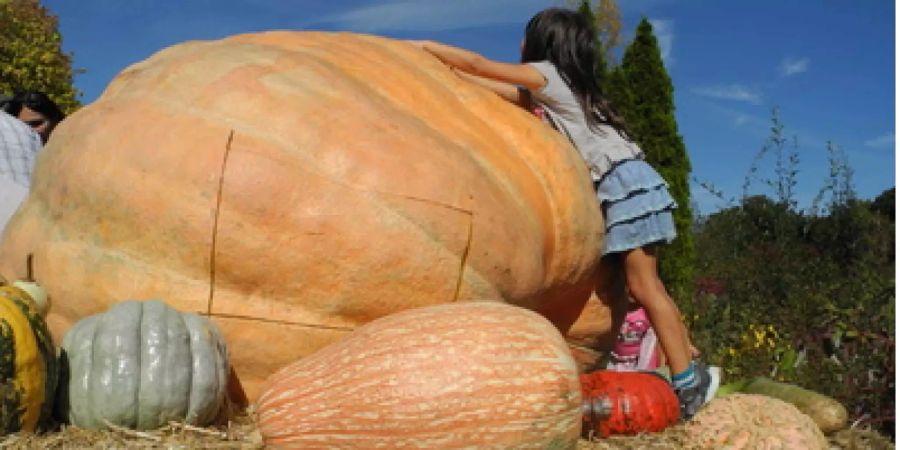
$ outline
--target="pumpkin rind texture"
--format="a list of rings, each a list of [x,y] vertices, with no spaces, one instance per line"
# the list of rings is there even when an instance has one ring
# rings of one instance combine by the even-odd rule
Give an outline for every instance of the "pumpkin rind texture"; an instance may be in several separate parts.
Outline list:
[[[0,286],[0,403],[0,434],[22,431],[33,431],[50,426],[59,372],[57,356],[49,331],[34,302],[26,292],[15,286]]]
[[[543,317],[524,309],[497,302],[473,302],[418,308],[390,315],[363,326],[344,339],[290,365],[270,377],[256,405],[259,427],[268,448],[394,448],[521,448],[574,448],[580,436],[581,396],[577,368],[560,333]]]
[[[583,434],[587,437],[599,436],[606,437],[613,435],[630,435],[646,432],[657,432],[677,423],[680,418],[680,410],[678,398],[667,381],[659,375],[641,372],[622,372],[602,370],[580,375],[585,408]]]
[[[0,274],[8,279],[23,278],[22,258],[33,253],[37,274],[50,298],[66,299],[53,306],[46,321],[60,337],[77,321],[125,298],[166,298],[178,309],[211,316],[229,341],[236,372],[253,399],[261,381],[284,365],[341,338],[365,322],[409,308],[492,297],[542,313],[563,331],[574,321],[588,297],[602,239],[602,219],[584,161],[566,139],[522,109],[459,77],[429,54],[405,42],[359,34],[280,31],[236,36],[214,41],[193,41],[169,47],[121,72],[98,99],[65,119],[37,160],[30,195],[9,222],[0,241]]]
[[[69,377],[64,406],[69,422],[81,428],[106,429],[108,424],[137,429],[154,429],[173,420],[195,425],[208,425],[216,419],[225,405],[228,369],[228,355],[224,341],[215,324],[193,313],[182,313],[159,301],[123,301],[104,313],[91,316],[79,321],[64,337],[62,347],[67,360]]]
[[[591,294],[577,319],[568,330],[565,337],[582,372],[586,373],[605,368],[607,359],[606,355],[613,347],[617,336],[617,332],[625,316],[628,300],[625,290],[624,278],[620,274],[618,270],[604,260],[598,268],[595,290]]]
[[[690,448],[747,450],[764,449],[789,449],[824,450],[829,448],[827,440],[822,432],[811,418],[787,402],[763,395],[738,393],[716,398],[700,410],[685,426],[684,432],[691,444]]]

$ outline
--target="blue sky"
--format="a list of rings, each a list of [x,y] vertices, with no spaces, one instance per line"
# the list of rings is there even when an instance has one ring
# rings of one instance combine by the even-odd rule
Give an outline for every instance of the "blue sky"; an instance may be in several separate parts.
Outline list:
[[[675,91],[677,122],[693,165],[693,177],[716,187],[730,197],[740,197],[745,174],[769,135],[773,107],[778,109],[786,137],[796,140],[800,158],[798,196],[800,207],[807,207],[828,176],[827,142],[831,141],[845,153],[854,171],[854,185],[861,198],[870,198],[895,185],[895,2],[888,0],[620,0],[624,41],[629,41],[641,17],[652,21]],[[496,59],[516,62],[524,24],[537,10],[565,3],[561,0],[192,0],[44,0],[44,5],[59,18],[64,50],[74,53],[74,67],[86,70],[74,80],[85,104],[94,101],[113,77],[124,68],[169,45],[188,40],[219,38],[237,33],[275,29],[355,31],[399,38],[435,39],[472,49]],[[696,207],[707,213],[726,205],[695,184],[691,187]],[[762,160],[761,170],[770,176],[774,172],[772,160]],[[754,192],[772,192],[757,181]]]

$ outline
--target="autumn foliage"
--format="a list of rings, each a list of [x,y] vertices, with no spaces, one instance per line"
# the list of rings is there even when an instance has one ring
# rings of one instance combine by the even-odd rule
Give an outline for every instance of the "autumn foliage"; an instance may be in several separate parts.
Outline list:
[[[72,55],[62,51],[62,37],[58,30],[58,19],[36,0],[0,0],[0,71],[0,94],[11,94],[21,91],[43,91],[67,113],[74,111],[80,104],[78,98],[80,94],[73,84]]]

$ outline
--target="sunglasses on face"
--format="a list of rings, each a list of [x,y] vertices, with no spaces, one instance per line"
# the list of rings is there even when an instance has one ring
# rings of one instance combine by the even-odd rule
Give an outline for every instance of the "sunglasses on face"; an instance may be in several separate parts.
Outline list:
[[[47,121],[46,119],[34,119],[32,120],[28,120],[23,122],[33,128],[36,128],[41,126],[45,124]]]

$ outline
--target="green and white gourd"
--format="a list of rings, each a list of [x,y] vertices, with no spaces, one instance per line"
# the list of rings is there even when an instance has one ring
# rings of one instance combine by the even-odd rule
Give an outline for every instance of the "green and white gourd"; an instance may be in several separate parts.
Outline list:
[[[28,293],[17,287],[0,284],[0,435],[21,431],[32,431],[49,428],[52,424],[53,400],[57,387],[59,372],[59,364],[49,331],[35,303]]]
[[[215,421],[225,405],[229,365],[227,349],[220,331],[212,321],[193,313],[182,313],[157,300],[143,301],[126,301],[116,304],[106,312],[88,317],[78,322],[64,337],[62,347],[68,362],[69,379],[63,401],[69,423],[87,429],[105,429],[109,424],[136,429],[154,429],[174,421],[203,426]]]

